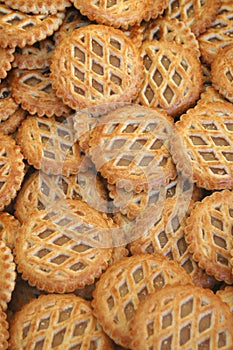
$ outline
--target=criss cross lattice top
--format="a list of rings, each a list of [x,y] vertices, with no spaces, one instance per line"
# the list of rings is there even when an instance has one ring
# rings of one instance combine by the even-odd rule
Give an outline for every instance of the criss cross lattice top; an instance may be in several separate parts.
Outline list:
[[[129,335],[129,324],[134,315],[135,311],[140,303],[145,299],[148,294],[158,289],[163,287],[167,284],[180,283],[188,283],[191,279],[182,268],[177,265],[174,261],[170,261],[165,257],[161,255],[141,254],[143,255],[136,255],[132,257],[123,259],[108,269],[101,277],[94,292],[94,297],[93,301],[94,313],[105,331],[124,347],[128,347]]]
[[[138,98],[140,103],[147,106],[160,107],[166,110],[170,115],[174,116],[186,110],[199,96],[202,82],[201,67],[198,58],[189,51],[182,45],[167,41],[145,41],[142,46],[140,52],[143,59],[145,76]]]
[[[46,173],[51,174],[62,174],[68,176],[69,174],[76,173],[83,167],[84,169],[89,167],[82,162],[81,151],[74,137],[73,123],[71,118],[67,118],[60,122],[53,118],[43,118],[35,117],[33,118],[28,118],[24,120],[18,132],[17,136],[23,152],[29,163],[33,165],[36,169],[40,169]]]
[[[45,210],[35,213],[28,222],[23,225],[20,238],[17,242],[16,247],[16,252],[19,269],[31,285],[33,283],[43,290],[60,292],[69,291],[84,287],[87,284],[93,283],[95,278],[99,276],[106,267],[111,256],[111,235],[110,222],[105,215],[88,206],[87,204],[76,199],[57,202]]]
[[[186,285],[185,288],[182,286],[168,286],[155,292],[148,297],[144,304],[139,307],[132,324],[132,328],[131,332],[133,337],[132,346],[137,344],[137,348],[144,350],[155,349],[163,350],[182,349],[186,350],[191,349],[197,350],[202,349],[210,350],[215,349],[230,349],[233,345],[233,338],[231,328],[233,318],[226,304],[221,301],[212,291],[195,286]]]
[[[0,3],[0,21],[1,25],[0,32],[0,41],[1,47],[17,47],[15,46],[24,47],[26,44],[31,45],[38,41],[45,39],[48,36],[53,34],[53,32],[59,28],[65,15],[63,12],[59,12],[53,15],[33,15],[14,10]]]
[[[53,85],[56,90],[59,97],[62,97],[64,102],[74,109],[81,107],[90,107],[99,103],[131,101],[137,94],[140,86],[143,75],[142,70],[142,63],[137,49],[133,44],[130,39],[119,30],[101,25],[88,25],[73,31],[71,35],[65,38],[55,50],[52,62],[51,69],[53,81]],[[66,51],[66,59],[62,59],[64,50]]]
[[[232,178],[233,174],[232,172],[233,150],[232,152],[233,138],[232,134],[233,126],[233,110],[231,105],[229,104],[218,102],[210,103],[208,106],[204,105],[204,109],[202,103],[198,104],[197,107],[189,111],[186,115],[182,116],[180,121],[176,123],[177,129],[181,137],[184,146],[187,150],[193,167],[193,177],[199,187],[203,187],[209,189],[213,188],[218,189],[231,188],[233,185]],[[179,153],[179,150],[175,146],[174,151]],[[186,165],[181,161],[182,167]]]
[[[169,150],[169,139],[172,133],[173,125],[164,113],[137,105],[133,105],[120,108],[115,111],[110,113],[102,118],[100,123],[93,129],[90,142],[90,154],[94,163],[103,176],[107,178],[110,184],[114,183],[119,187],[124,188],[128,191],[134,190],[135,192],[139,192],[144,189],[153,188],[158,188],[176,176],[175,171]]]
[[[100,350],[104,348],[111,350],[112,346],[106,335],[103,332],[93,315],[90,303],[81,298],[74,295],[54,295],[41,296],[30,303],[24,306],[23,310],[19,313],[18,318],[15,320],[11,330],[11,343],[12,349],[23,349],[30,344],[33,349],[42,349],[46,347],[50,349],[65,349],[69,350],[76,349],[93,349]]]

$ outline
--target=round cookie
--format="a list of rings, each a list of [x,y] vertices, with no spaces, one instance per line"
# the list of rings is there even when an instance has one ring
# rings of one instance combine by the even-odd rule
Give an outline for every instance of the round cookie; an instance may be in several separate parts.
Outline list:
[[[216,90],[228,100],[233,103],[233,42],[232,45],[230,45],[220,50],[218,54],[215,58],[211,65],[211,69],[212,83]]]
[[[51,66],[51,72],[52,84],[58,97],[62,98],[64,103],[75,109],[97,107],[97,105],[107,104],[119,102],[129,102],[136,98],[141,85],[141,81],[143,77],[143,65],[137,48],[133,43],[121,30],[101,25],[94,24],[77,28],[69,35],[55,48]]]
[[[42,295],[23,306],[21,310],[15,314],[10,324],[10,348],[13,350],[20,350],[39,347],[46,349],[51,349],[56,348],[57,350],[72,349],[86,349],[113,350],[113,345],[111,341],[105,334],[93,315],[90,303],[83,299],[72,294],[60,295],[52,294],[50,295]]]
[[[184,286],[178,285],[174,285],[165,287],[148,296],[146,300],[139,306],[131,323],[131,329],[130,333],[132,340],[129,349],[138,350],[188,349],[224,349],[228,350],[232,349],[233,343],[233,335],[232,328],[233,316],[224,302],[210,290],[204,289],[200,287],[188,285]]]

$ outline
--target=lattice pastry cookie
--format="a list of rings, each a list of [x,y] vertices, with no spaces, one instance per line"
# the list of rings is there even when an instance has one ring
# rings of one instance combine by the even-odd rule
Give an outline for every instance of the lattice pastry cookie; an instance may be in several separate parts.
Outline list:
[[[167,16],[178,19],[182,21],[191,28],[192,32],[197,36],[204,32],[209,27],[216,16],[221,3],[221,0],[208,0],[204,1],[190,0],[169,0],[169,4],[167,9],[165,12]]]
[[[5,80],[0,83],[0,122],[4,121],[7,119],[17,110],[18,106],[18,105],[14,99],[13,99],[11,91],[11,88],[7,80]]]
[[[58,175],[48,175],[40,171],[36,171],[27,178],[17,196],[14,207],[15,211],[14,214],[19,220],[21,222],[25,221],[30,214],[36,211],[45,209],[58,199],[70,198],[71,199],[81,199],[86,202],[92,207],[99,211],[108,212],[108,200],[106,191],[104,186],[98,175],[93,170],[89,170],[84,173],[80,172],[75,175],[66,176]]]
[[[233,284],[233,278],[231,260],[231,251],[233,247],[232,237],[233,217],[233,192],[228,190],[222,190],[205,197],[202,201],[195,205],[194,209],[191,211],[190,216],[187,220],[187,224],[185,228],[186,237],[185,238],[188,245],[189,252],[192,253],[193,259],[198,262],[199,266],[215,277],[218,281],[224,281],[229,284]]]
[[[1,212],[0,215],[0,240],[2,240],[6,245],[8,247],[13,251],[14,246],[17,233],[20,227],[20,222],[12,215],[7,212]]]
[[[180,150],[187,149],[187,155],[191,162],[188,166],[193,168],[193,179],[199,187],[210,189],[219,189],[232,188],[233,184],[233,170],[232,166],[233,156],[232,148],[233,142],[232,134],[233,126],[233,109],[232,104],[223,100],[211,90],[203,94],[200,101],[195,108],[189,110],[186,114],[182,115],[180,119],[176,124],[176,129],[181,138],[175,137],[171,139],[171,151],[175,163],[178,170],[188,170],[186,162],[184,161],[183,154],[180,156]]]
[[[70,0],[47,0],[43,1],[37,0],[4,0],[4,3],[11,8],[17,10],[27,13],[38,14],[55,14],[59,11],[64,11],[66,7],[70,7],[72,4]]]
[[[53,15],[40,15],[26,14],[22,12],[14,10],[10,8],[3,4],[0,4],[0,46],[4,48],[9,47],[9,48],[22,47],[33,44],[37,41],[40,41],[53,34],[59,27],[61,25],[64,18],[64,12],[59,12]]]
[[[65,199],[55,202],[44,210],[39,211],[30,216],[30,218],[24,222],[17,237],[15,248],[16,259],[18,266],[18,272],[22,273],[22,278],[28,280],[29,284],[45,291],[61,293],[73,291],[78,288],[82,288],[87,284],[92,284],[102,273],[107,267],[112,254],[112,240],[111,235],[112,221],[103,214],[92,208],[80,200]]]
[[[138,25],[144,20],[149,21],[151,17],[155,18],[162,13],[168,4],[168,0],[153,0],[155,1],[131,0],[127,1],[127,2],[119,0],[111,1],[104,0],[100,2],[96,2],[95,0],[74,0],[74,6],[79,9],[82,14],[86,16],[91,20],[101,24],[103,24],[117,28],[122,27],[120,28],[128,29],[129,26]]]
[[[20,148],[10,136],[0,133],[0,194],[0,211],[2,211],[6,206],[10,204],[11,200],[15,198],[18,190],[20,189],[24,176],[24,167],[23,156],[21,152]]]
[[[83,161],[80,148],[74,137],[74,133],[72,119],[69,117],[65,119],[61,122],[52,117],[48,118],[30,117],[30,116],[24,120],[17,132],[17,140],[25,157],[30,165],[34,165],[34,168],[39,169],[46,173],[57,175],[61,174],[68,176],[71,174],[76,174],[82,169],[85,171],[88,167],[87,161]]]
[[[211,64],[216,56],[217,56],[220,49],[233,43],[233,33],[232,29],[233,25],[233,5],[232,1],[226,0],[221,0],[221,6],[219,10],[215,20],[211,24],[211,26],[201,35],[198,38],[201,55],[202,58],[206,63]]]
[[[137,99],[140,104],[152,107],[159,107],[163,109],[169,114],[174,117],[177,115],[182,113],[194,104],[199,97],[202,87],[203,81],[200,62],[195,53],[189,50],[182,45],[174,42],[170,42],[166,40],[151,40],[147,41],[144,41],[140,49],[140,53],[143,60],[144,68],[144,78],[142,86]]]
[[[15,49],[13,48],[2,48],[1,46],[0,51],[0,82],[1,80],[1,79],[5,79],[7,76],[8,71],[10,71],[12,66],[12,63],[14,59],[14,53]]]
[[[99,122],[93,130],[91,134],[89,154],[97,169],[103,177],[107,179],[109,184],[115,184],[119,187],[129,191],[139,192],[153,188],[158,188],[167,183],[177,175],[171,157],[169,150],[169,139],[173,131],[173,125],[172,121],[164,112],[157,109],[152,109],[134,104],[136,105],[128,105],[117,109],[101,117]]]
[[[93,298],[92,305],[94,309],[94,313],[104,330],[116,343],[128,348],[131,340],[129,332],[129,327],[130,321],[139,305],[146,297],[150,293],[156,290],[164,287],[168,284],[179,283],[183,285],[187,283],[191,280],[188,274],[180,267],[174,261],[170,261],[161,255],[141,254],[129,258],[125,258],[108,268],[106,272],[102,275],[96,284],[96,288],[93,294]]]
[[[73,109],[88,108],[102,104],[117,102],[129,102],[137,97],[143,77],[143,66],[138,49],[128,37],[120,30],[102,25],[93,25],[84,26],[75,30],[60,43],[55,49],[51,66],[51,75],[53,82],[53,87],[60,98]],[[65,58],[63,53],[66,52]]]
[[[105,334],[93,315],[90,303],[79,297],[72,294],[60,295],[50,294],[52,295],[43,295],[27,304],[16,314],[10,323],[10,348],[13,350],[22,350],[27,348],[40,349],[51,349],[56,348],[57,350],[72,349],[84,349],[113,350],[113,345],[111,341]]]
[[[201,350],[221,350],[219,349],[230,350],[233,346],[233,335],[232,328],[233,316],[224,302],[210,290],[204,289],[200,287],[187,285],[185,286],[176,285],[174,286],[168,286],[153,293],[139,306],[131,323],[131,329],[130,333],[132,338],[130,349],[135,350],[165,350],[182,349],[186,350],[190,349]]]
[[[49,69],[47,68],[43,70],[19,69],[13,69],[9,75],[9,82],[11,89],[13,97],[17,103],[21,105],[23,109],[24,109],[33,115],[36,114],[41,117],[44,116],[50,117],[55,116],[61,116],[70,112],[70,108],[62,102],[61,98],[58,98],[52,86],[52,80]]]
[[[229,306],[231,312],[233,313],[233,286],[225,286],[225,288],[223,289],[219,289],[216,293],[217,296],[224,302]]]
[[[9,348],[8,345],[9,333],[8,329],[9,327],[7,319],[7,316],[5,312],[1,310],[0,311],[0,331],[1,337],[0,350],[7,350]]]
[[[232,102],[233,102],[233,42],[232,45],[230,45],[220,50],[218,54],[215,58],[211,65],[211,69],[212,83],[216,90],[228,100]]]

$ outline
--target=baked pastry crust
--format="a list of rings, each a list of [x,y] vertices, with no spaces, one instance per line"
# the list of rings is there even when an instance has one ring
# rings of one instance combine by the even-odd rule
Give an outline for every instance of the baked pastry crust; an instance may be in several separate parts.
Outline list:
[[[5,79],[7,76],[8,71],[10,71],[12,66],[12,63],[14,59],[14,53],[15,49],[13,48],[2,48],[1,46],[0,51],[0,82],[1,80],[1,79]]]
[[[0,83],[0,122],[4,121],[10,117],[18,108],[18,105],[12,96],[11,88],[8,81],[6,80],[5,80]]]
[[[4,0],[4,3],[11,8],[17,10],[27,13],[40,14],[55,14],[59,11],[64,11],[66,7],[70,7],[72,4],[72,2],[68,0],[47,0],[43,1],[37,0]]]
[[[5,312],[1,310],[0,311],[0,340],[1,338],[0,346],[0,350],[7,350],[8,348],[9,330],[8,332],[9,325],[7,320],[7,316]]]

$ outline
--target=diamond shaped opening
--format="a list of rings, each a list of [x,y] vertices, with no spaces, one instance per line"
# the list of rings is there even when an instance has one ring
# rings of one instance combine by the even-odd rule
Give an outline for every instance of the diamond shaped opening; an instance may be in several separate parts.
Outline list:
[[[172,325],[173,319],[173,317],[172,312],[168,312],[168,313],[162,315],[162,329],[165,329]]]
[[[158,87],[162,84],[163,80],[163,76],[162,75],[158,69],[157,68],[153,76],[153,79],[155,83]]]
[[[180,310],[180,317],[183,318],[189,315],[193,312],[193,306],[194,302],[192,297],[182,303]]]
[[[162,288],[165,284],[165,280],[162,272],[158,274],[153,280],[153,285],[155,289]]]
[[[227,344],[227,340],[228,336],[227,336],[226,332],[222,331],[218,333],[218,347],[220,348],[224,348]]]
[[[121,50],[122,46],[121,42],[119,40],[112,38],[110,40],[110,45],[111,45],[115,48],[119,50]]]
[[[184,345],[185,344],[190,340],[191,336],[191,324],[188,324],[184,326],[180,331],[179,338],[179,342],[180,346]]]
[[[117,4],[117,0],[107,0],[107,2],[106,7],[109,8],[110,8]]]
[[[120,167],[124,167],[131,166],[129,165],[133,162],[134,156],[128,155],[122,155],[122,159],[121,157],[120,159],[117,163],[116,165]]]
[[[80,87],[73,84],[72,83],[73,91],[79,95],[84,96],[85,96],[85,90]]]
[[[207,130],[217,130],[217,129],[216,125],[212,122],[207,122],[209,123],[205,122],[207,123],[203,122],[201,122],[202,127]]]
[[[227,138],[221,137],[217,137],[211,136],[211,137],[213,141],[216,146],[229,146],[229,142],[225,139]]]
[[[35,25],[36,24],[32,21],[27,21],[26,23],[22,23],[21,28],[25,29],[23,30],[28,30],[34,27]]]
[[[58,323],[63,322],[69,319],[73,310],[73,306],[69,307],[65,307],[63,310],[59,310],[59,314]]]
[[[67,260],[69,259],[69,256],[63,255],[59,255],[57,256],[49,261],[52,261],[50,262],[57,265],[61,265],[62,264]]]
[[[222,152],[222,154],[225,158],[227,161],[232,162],[233,162],[233,152]]]
[[[64,235],[61,236],[54,241],[53,242],[55,245],[62,246],[66,244],[66,243],[70,241],[70,238],[68,236]]]
[[[92,63],[92,68],[93,72],[94,72],[99,75],[103,76],[104,74],[104,70],[103,66],[99,63],[97,63],[97,62],[93,60]]]
[[[79,263],[76,263],[70,266],[69,269],[71,269],[73,271],[81,271],[85,269],[87,265],[81,262],[77,262]]]
[[[159,124],[155,122],[151,122],[148,124],[147,125],[143,131],[144,132],[148,133],[149,132],[153,132],[156,128],[158,125]]]
[[[140,290],[137,294],[139,302],[144,301],[142,300],[146,300],[145,299],[149,292],[148,293],[147,287],[144,287],[144,288]]]
[[[182,265],[182,266],[188,274],[192,273],[193,269],[194,270],[193,262],[189,257]]]
[[[11,94],[11,91],[9,89],[3,88],[2,90],[1,88],[0,95],[0,99],[4,99],[8,98]]]
[[[168,84],[163,92],[163,95],[167,103],[169,104],[171,103],[174,96],[174,92],[173,91],[169,86]]]
[[[149,104],[151,103],[154,97],[154,92],[150,85],[148,84],[145,89],[144,92],[144,94]]]
[[[229,123],[224,123],[225,126],[227,130],[232,131],[233,131],[233,123],[227,122]]]
[[[172,338],[173,338],[171,334],[170,336],[169,336],[163,340],[162,341],[159,347],[160,350],[173,350]]]
[[[182,81],[182,77],[180,75],[177,71],[175,71],[172,77],[172,79],[177,86],[179,87]]]
[[[23,80],[24,84],[28,85],[33,87],[41,83],[42,81],[43,80],[39,78],[34,76],[30,76],[27,78]]]
[[[143,60],[144,67],[147,71],[149,70],[151,66],[153,61],[152,61],[148,55],[146,55],[148,54],[144,55]]]
[[[226,75],[226,76],[230,83],[232,83],[233,79],[233,75],[230,70],[230,69],[225,73]]]
[[[13,12],[10,17],[6,20],[6,23],[8,23],[12,25],[16,25],[20,23],[23,19],[23,16],[21,16],[17,14],[14,15]]]
[[[177,241],[177,245],[178,251],[180,256],[184,255],[187,250],[187,244],[183,236],[182,238],[181,238]]]
[[[52,84],[51,83],[47,83],[41,90],[42,91],[48,94],[49,94],[53,91],[52,86]]]
[[[46,318],[41,319],[38,326],[37,331],[45,329],[48,329],[49,327],[50,321],[50,317],[46,317]]]
[[[211,151],[203,152],[199,151],[198,153],[200,154],[203,159],[203,160],[208,162],[209,161],[218,160],[218,157],[217,159],[213,151],[209,150]]]
[[[189,67],[189,65],[186,60],[182,59],[180,63],[180,64],[185,71],[187,71]]]
[[[49,254],[51,251],[45,248],[44,248],[40,250],[36,253],[36,255],[38,258],[42,258]]]
[[[145,139],[137,139],[130,147],[131,150],[139,150],[143,148],[143,147],[147,142],[147,140]]]
[[[45,136],[41,136],[40,140],[41,140],[42,143],[52,146],[54,146],[54,142],[52,138]]]
[[[44,130],[48,132],[51,132],[50,127],[49,125],[43,122],[39,121],[37,121],[37,127],[42,130]]]
[[[112,296],[110,296],[107,300],[107,304],[110,311],[111,311],[114,306],[115,305],[114,300]]]
[[[117,139],[113,141],[110,145],[111,150],[118,150],[122,148],[126,142],[126,139]]]
[[[83,82],[85,81],[85,73],[83,72],[79,69],[75,67],[74,68],[74,76],[79,80]]]
[[[171,60],[166,56],[163,56],[161,60],[161,63],[166,70],[168,71],[171,64]]]
[[[55,231],[56,230],[48,229],[50,228],[46,228],[45,230],[38,234],[39,238],[44,239],[48,238],[48,237],[52,236]]]
[[[210,312],[209,314],[205,315],[200,319],[198,327],[199,332],[201,333],[205,331],[211,327],[212,315]]]
[[[111,72],[110,79],[114,84],[115,84],[119,86],[123,86],[122,85],[123,81],[122,83],[122,78],[121,78],[118,76],[112,73]]]
[[[141,160],[139,164],[139,166],[144,167],[148,166],[153,160],[155,158],[152,156],[144,156]]]
[[[171,220],[171,224],[173,231],[174,232],[175,232],[179,229],[180,225],[180,223],[179,219],[177,215],[175,215]]]
[[[201,136],[193,135],[195,136],[190,136],[190,138],[194,146],[199,145],[205,145],[207,144],[203,139]]]
[[[218,253],[216,254],[217,256],[217,262],[222,265],[225,266],[229,267],[227,266],[229,266],[229,262],[227,258],[225,258],[222,254]]]
[[[133,278],[136,284],[140,282],[144,277],[144,274],[143,269],[141,266],[137,268],[133,273]]]
[[[156,139],[152,145],[151,144],[150,149],[154,150],[158,150],[159,149],[163,146],[164,142],[163,140],[157,139]]]
[[[80,336],[84,336],[86,330],[87,330],[89,322],[91,321],[89,320],[85,320],[83,321],[82,321],[76,324],[73,331],[73,336],[75,337]]]
[[[229,214],[232,219],[233,217],[233,209],[229,209]]]
[[[193,4],[189,4],[185,10],[186,10],[187,19],[188,18],[189,18],[193,16],[194,14],[194,8]]]
[[[126,281],[124,281],[124,283],[119,286],[119,292],[121,297],[123,297],[129,293],[129,291],[128,286]]]
[[[54,348],[62,344],[63,343],[66,330],[66,328],[63,329],[56,333],[53,337],[52,344],[52,348]]]
[[[129,301],[124,308],[124,313],[127,321],[131,320],[132,319],[135,312],[134,306],[132,302],[130,301]]]
[[[37,199],[37,202],[36,207],[40,210],[44,210],[46,208],[46,204],[42,203],[41,201]]]
[[[154,325],[153,321],[147,324],[147,333],[149,339],[152,335],[153,337],[154,331]]]
[[[209,168],[212,173],[218,175],[225,175],[227,174],[226,170],[222,167],[217,167],[218,166],[214,167],[211,167]]]
[[[199,344],[198,345],[198,350],[212,350],[210,344],[210,339],[207,339],[205,340]]]
[[[92,39],[91,46],[92,44],[92,51],[97,55],[102,58],[103,56],[103,45],[97,42],[96,40]]]
[[[159,233],[158,237],[159,243],[161,248],[164,248],[168,242],[168,238],[165,231],[163,231]]]
[[[44,343],[45,339],[40,339],[42,340],[39,340],[35,342],[35,346],[34,346],[33,350],[43,350],[44,348]]]
[[[81,244],[76,245],[73,247],[72,248],[73,251],[80,253],[84,252],[92,248],[88,245],[80,243]]]
[[[120,68],[121,66],[121,59],[118,57],[114,55],[110,55],[109,61],[111,65],[117,68]]]
[[[40,187],[40,191],[43,195],[48,196],[49,196],[50,190],[50,188],[47,184],[47,183],[42,180]]]
[[[54,152],[46,150],[43,150],[43,152],[42,157],[47,158],[51,160],[54,160],[56,158]]]
[[[102,94],[103,94],[104,91],[103,84],[98,82],[96,79],[92,79],[92,86],[94,89]]]
[[[85,52],[84,52],[79,48],[75,46],[74,49],[74,56],[77,60],[79,62],[85,64],[86,60],[86,57]]]
[[[211,225],[212,225],[218,229],[222,231],[223,231],[223,224],[222,220],[219,219],[215,217],[211,216]]]

